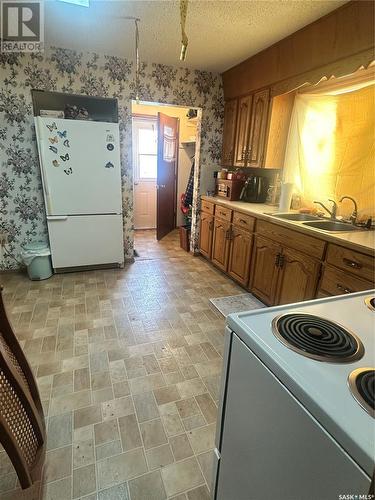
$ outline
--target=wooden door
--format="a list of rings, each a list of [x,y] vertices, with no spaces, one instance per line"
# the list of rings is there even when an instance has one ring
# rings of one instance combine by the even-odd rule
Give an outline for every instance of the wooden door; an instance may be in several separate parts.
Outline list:
[[[223,271],[227,271],[229,253],[230,241],[230,229],[231,225],[229,222],[222,220],[218,218],[215,218],[214,223],[214,228],[212,244],[212,254],[211,259],[213,263]]]
[[[275,302],[277,281],[279,269],[278,266],[278,260],[281,253],[281,247],[272,241],[256,235],[254,244],[250,283],[250,290],[264,302],[268,305],[273,305]]]
[[[233,279],[245,286],[248,284],[250,269],[250,263],[252,244],[252,234],[245,230],[237,228],[236,226],[232,226],[230,251],[228,267],[228,272]]]
[[[212,240],[213,232],[214,218],[212,215],[202,212],[200,222],[200,240],[199,245],[200,253],[206,257],[210,259],[211,258]]]
[[[239,166],[244,166],[247,161],[247,151],[249,136],[251,114],[252,102],[252,95],[248,95],[239,99],[238,111],[237,126],[235,148],[234,165]]]
[[[222,157],[221,164],[224,166],[233,166],[234,149],[235,141],[235,137],[237,116],[237,112],[238,102],[236,98],[225,103],[224,112],[223,142],[222,147]]]
[[[178,155],[179,122],[178,118],[168,116],[158,112],[158,145],[157,170],[157,240],[161,239],[175,228],[176,210],[176,178]]]
[[[270,92],[268,88],[254,94],[253,101],[248,148],[248,158],[247,165],[253,167],[261,167],[263,164],[263,160],[265,145],[265,138],[267,125]]]
[[[319,275],[320,262],[305,255],[295,250],[283,248],[282,254],[279,261],[279,265],[280,269],[277,287],[276,304],[285,304],[312,299],[314,299]]]

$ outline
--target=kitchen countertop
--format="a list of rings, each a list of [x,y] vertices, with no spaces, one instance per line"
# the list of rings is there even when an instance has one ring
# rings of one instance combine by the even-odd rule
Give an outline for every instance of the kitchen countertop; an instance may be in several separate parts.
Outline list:
[[[221,197],[213,196],[208,196],[202,195],[201,199],[247,214],[252,215],[257,218],[315,237],[319,239],[334,243],[358,251],[374,256],[375,242],[375,231],[371,230],[344,232],[329,232],[314,228],[304,225],[300,222],[276,218],[269,214],[279,212],[278,207],[265,204],[250,203],[239,201],[230,201]]]

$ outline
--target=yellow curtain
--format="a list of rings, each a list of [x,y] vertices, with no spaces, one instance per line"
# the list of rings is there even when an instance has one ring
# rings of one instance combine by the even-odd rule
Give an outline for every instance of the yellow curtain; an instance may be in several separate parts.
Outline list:
[[[302,94],[296,96],[289,132],[284,167],[283,182],[293,182],[305,205],[312,206],[314,200],[325,201],[329,198],[339,200],[342,195],[350,195],[358,201],[359,216],[375,216],[375,167],[374,163],[375,117],[375,86],[371,85],[362,89],[336,95]],[[349,202],[344,202],[340,207],[340,215],[347,216],[353,208]]]

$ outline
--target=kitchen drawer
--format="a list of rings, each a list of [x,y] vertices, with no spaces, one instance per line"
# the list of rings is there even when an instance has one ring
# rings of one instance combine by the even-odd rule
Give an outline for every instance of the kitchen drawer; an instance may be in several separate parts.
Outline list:
[[[214,203],[209,202],[205,200],[202,200],[201,205],[201,211],[213,215],[215,210],[215,206]]]
[[[331,295],[338,295],[367,290],[373,288],[373,284],[370,282],[356,277],[326,264],[322,275],[319,293],[324,292]]]
[[[252,232],[254,229],[255,222],[255,218],[249,215],[234,211],[233,214],[233,224],[237,226],[242,228],[247,229]]]
[[[329,244],[326,259],[328,263],[353,274],[356,276],[375,282],[375,258],[361,253],[332,244]]]
[[[262,220],[258,220],[256,232],[261,235],[288,247],[298,250],[314,258],[321,259],[324,253],[326,243],[322,240],[316,238],[272,223]]]
[[[218,217],[229,222],[231,222],[232,216],[232,210],[228,208],[220,206],[221,205],[216,205],[215,212],[215,217]]]

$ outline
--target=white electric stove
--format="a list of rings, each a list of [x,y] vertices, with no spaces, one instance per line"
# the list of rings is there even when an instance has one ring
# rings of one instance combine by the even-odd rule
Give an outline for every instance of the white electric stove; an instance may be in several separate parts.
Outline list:
[[[327,500],[343,498],[347,495],[368,495],[374,469],[375,437],[374,398],[375,376],[375,289],[370,291],[235,314],[228,316],[222,385],[216,441],[216,467],[214,490],[214,498],[218,500],[267,500],[274,498],[281,500]]]

